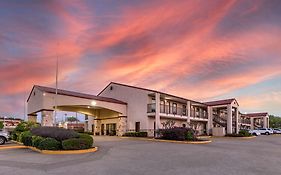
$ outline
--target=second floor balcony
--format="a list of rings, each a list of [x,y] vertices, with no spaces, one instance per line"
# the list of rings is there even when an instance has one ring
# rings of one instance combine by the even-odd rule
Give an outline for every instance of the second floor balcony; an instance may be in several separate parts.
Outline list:
[[[177,106],[172,106],[160,104],[160,113],[163,114],[170,115],[187,116],[188,114],[188,110],[185,108]],[[198,118],[199,119],[208,119],[208,115],[206,110],[198,110],[200,109],[195,110],[191,109],[190,113],[190,117],[194,119]],[[147,105],[147,113],[155,113],[156,111],[156,104],[154,103],[152,103]]]
[[[180,107],[171,106],[167,105],[160,104],[160,113],[166,114],[170,114],[183,116],[187,116],[187,109]],[[147,105],[147,113],[155,113],[156,111],[156,104],[154,103],[152,103]]]

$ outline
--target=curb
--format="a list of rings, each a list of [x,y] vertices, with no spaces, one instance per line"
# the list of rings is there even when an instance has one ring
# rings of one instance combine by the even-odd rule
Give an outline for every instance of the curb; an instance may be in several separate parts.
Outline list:
[[[243,137],[235,137],[221,136],[213,136],[210,138],[216,138],[229,139],[235,139],[240,140],[238,139],[244,140],[256,138],[257,136]]]
[[[82,154],[94,152],[98,151],[98,147],[96,147],[84,150],[40,150],[34,147],[29,146],[26,148],[28,148],[36,152],[43,154],[58,155],[74,154]]]
[[[19,149],[28,148],[26,146],[22,145],[16,145],[14,146],[2,146],[1,145],[0,150],[13,149]]]
[[[21,143],[16,141],[11,141],[18,144],[21,144],[19,145],[14,146],[0,147],[0,150],[9,149],[18,149],[27,148],[39,153],[44,154],[60,155],[73,154],[82,154],[94,152],[98,151],[98,147],[90,148],[91,149],[79,150],[41,150],[31,146],[26,146]]]
[[[170,140],[156,139],[142,138],[126,137],[120,137],[123,138],[128,139],[141,140],[148,141],[163,142],[172,143],[187,144],[207,144],[212,142],[211,140],[201,141],[184,141]]]

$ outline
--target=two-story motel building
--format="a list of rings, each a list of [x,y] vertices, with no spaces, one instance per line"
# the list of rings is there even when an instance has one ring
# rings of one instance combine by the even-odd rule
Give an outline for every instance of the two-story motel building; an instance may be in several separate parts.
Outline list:
[[[197,130],[199,134],[211,134],[214,127],[224,127],[226,133],[238,133],[240,128],[245,126],[244,121],[245,115],[239,114],[239,105],[236,99],[230,99],[207,102],[200,102],[154,90],[117,83],[111,82],[97,95],[93,95],[64,90],[59,89],[57,97],[55,95],[56,90],[52,88],[40,86],[34,86],[31,91],[27,101],[28,103],[28,112],[29,120],[36,120],[39,112],[42,117],[42,125],[48,126],[52,126],[54,122],[53,111],[56,106],[57,110],[77,112],[85,114],[86,124],[86,129],[93,132],[97,135],[107,135],[113,133],[120,136],[129,131],[147,131],[149,136],[154,136],[155,131],[163,127],[162,123],[168,120],[175,120],[175,126],[182,127],[190,126]],[[262,116],[262,123],[261,127],[268,127],[268,114]],[[241,116],[244,117],[241,121]],[[55,99],[56,105],[54,103]]]

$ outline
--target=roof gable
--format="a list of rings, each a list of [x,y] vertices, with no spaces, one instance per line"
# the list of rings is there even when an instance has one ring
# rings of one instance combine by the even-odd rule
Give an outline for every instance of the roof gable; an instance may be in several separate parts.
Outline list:
[[[234,98],[230,98],[232,99],[228,99],[213,101],[205,102],[206,105],[211,106],[224,105],[231,104],[234,100],[236,102],[238,106],[239,106],[239,105],[236,99]]]
[[[130,85],[119,83],[114,82],[110,82],[97,96],[98,96],[108,88],[109,86],[113,84],[122,86],[132,88],[143,90],[145,91],[149,91],[153,93],[158,93],[166,95],[173,97],[178,98],[189,101],[205,105],[205,103],[200,102],[192,100],[182,97],[181,97],[174,95],[166,93],[151,89],[144,88]]]
[[[70,96],[75,97],[88,99],[93,100],[105,101],[107,102],[123,104],[128,104],[122,101],[111,98],[104,97],[100,96],[97,96],[89,94],[82,93],[71,91],[60,89],[58,89],[57,93],[60,95]],[[55,88],[47,87],[36,85],[34,85],[31,91],[27,100],[27,102],[29,101],[31,94],[35,88],[43,92],[49,93],[56,94],[56,90]]]

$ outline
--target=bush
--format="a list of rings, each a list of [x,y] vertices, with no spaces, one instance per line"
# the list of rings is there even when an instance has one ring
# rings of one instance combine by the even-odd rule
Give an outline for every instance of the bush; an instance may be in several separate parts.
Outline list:
[[[252,135],[248,132],[250,131],[245,130],[241,130],[240,129],[239,134],[245,137],[248,137]]]
[[[127,132],[123,135],[125,136],[130,137],[147,137],[148,136],[147,132]]]
[[[44,137],[46,138],[48,137],[53,138],[59,141],[63,141],[64,140],[73,138],[77,138],[79,137],[78,133],[72,130],[68,130],[63,128],[51,127],[40,127],[36,128],[33,128],[31,131],[32,134],[38,136]]]
[[[189,141],[193,141],[197,139],[196,138],[194,132],[188,131],[187,131],[185,135],[185,140]]]
[[[93,139],[90,135],[86,134],[79,134],[79,138],[75,138],[64,140],[62,143],[62,148],[65,150],[75,150],[88,149],[92,147],[93,143]]]
[[[30,131],[26,131],[22,132],[19,136],[19,141],[21,142],[26,146],[32,146],[32,135]]]
[[[190,128],[178,127],[172,127],[174,128],[160,129],[159,131],[160,137],[161,139],[172,140],[177,140],[182,141],[186,140],[193,141],[197,140],[196,135],[195,137],[195,132],[194,130]]]
[[[32,146],[38,148],[38,147],[41,142],[42,140],[43,142],[44,138],[40,136],[32,136]]]
[[[15,141],[19,141],[19,136],[21,133],[22,132],[13,131],[11,134],[11,139]]]
[[[252,135],[246,130],[240,130],[238,134],[235,133],[231,134],[226,134],[227,137],[248,137]]]
[[[4,128],[4,124],[3,121],[0,121],[0,130]]]
[[[22,132],[27,131],[33,128],[39,127],[40,125],[40,124],[33,122],[22,122],[18,124],[14,131],[17,132]]]
[[[37,148],[41,150],[60,150],[61,148],[61,143],[55,139],[53,138],[44,138],[39,144]]]

